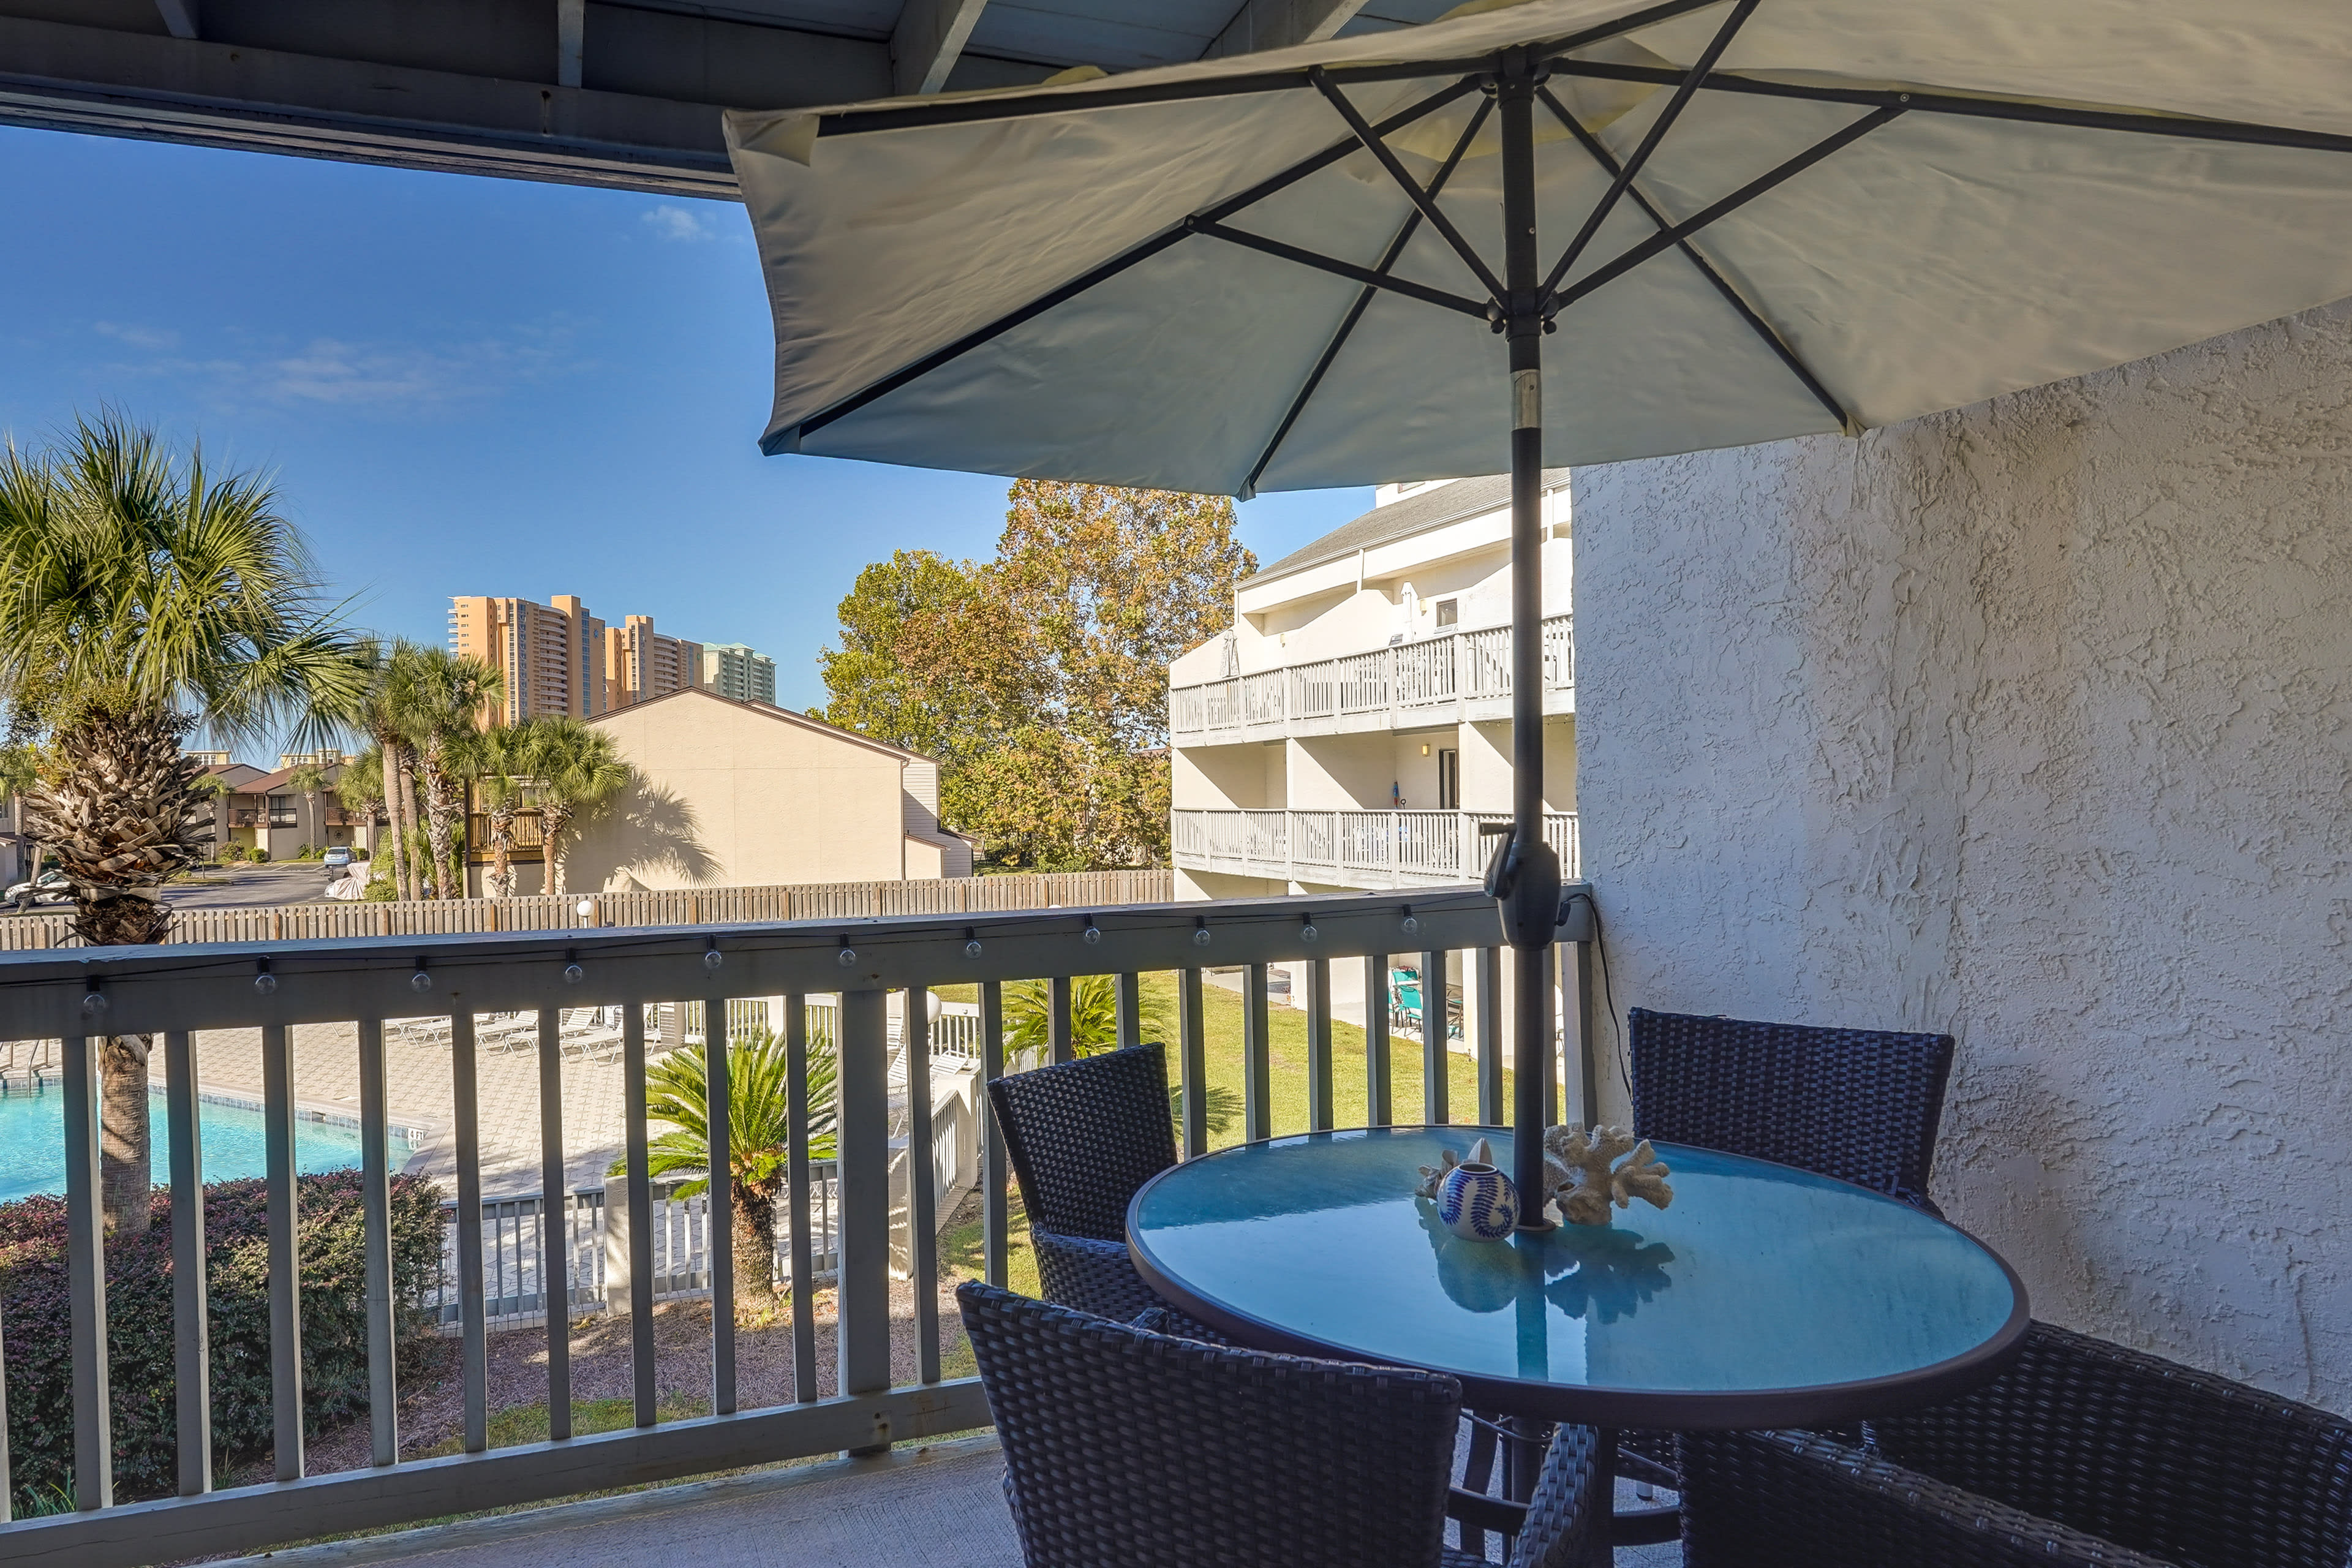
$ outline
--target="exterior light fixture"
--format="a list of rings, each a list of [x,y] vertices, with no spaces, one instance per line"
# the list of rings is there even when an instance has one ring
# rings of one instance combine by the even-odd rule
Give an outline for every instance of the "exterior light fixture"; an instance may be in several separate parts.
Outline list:
[[[845,945],[839,950],[837,956],[839,963],[845,967],[852,966],[856,961],[856,954],[853,949]],[[968,952],[971,946],[976,946],[976,943],[968,945]]]
[[[412,991],[420,994],[429,993],[433,989],[434,982],[429,973],[421,965],[413,974],[409,983]]]
[[[714,941],[703,954],[702,961],[705,969],[715,972],[723,965],[723,956],[717,947]]]
[[[1301,940],[1309,942],[1315,942],[1319,934],[1310,917],[1301,928],[1299,934]]]
[[[562,972],[562,977],[566,984],[578,984],[584,977],[584,971],[582,965],[576,962],[569,962]]]
[[[1418,920],[1413,914],[1410,906],[1405,906],[1401,928],[1403,934],[1410,936],[1417,933],[1419,927]]]
[[[1194,945],[1203,947],[1209,945],[1212,939],[1211,934],[1204,918],[1196,922],[1196,928],[1192,939]]]
[[[969,932],[962,951],[968,959],[978,959],[982,953],[982,945],[976,936]]]
[[[277,979],[269,971],[269,960],[257,960],[257,971],[254,983],[254,989],[257,994],[267,996],[274,994],[278,988]]]
[[[1083,932],[1083,940],[1089,945],[1098,945],[1102,939],[1102,932],[1090,917]]]
[[[583,897],[576,902],[575,910],[578,917],[583,920],[591,919],[595,914],[595,903],[592,898]]]
[[[108,1006],[108,1000],[100,991],[93,989],[85,994],[81,1005],[83,1012],[93,1015],[102,1014]]]

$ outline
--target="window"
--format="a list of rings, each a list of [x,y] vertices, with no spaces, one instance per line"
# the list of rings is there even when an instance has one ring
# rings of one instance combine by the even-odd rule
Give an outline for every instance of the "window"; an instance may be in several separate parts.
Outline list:
[[[1457,810],[1461,808],[1458,749],[1441,749],[1437,752],[1438,772],[1438,808],[1442,810]]]
[[[1435,625],[1441,629],[1458,626],[1458,599],[1449,598],[1435,602]]]

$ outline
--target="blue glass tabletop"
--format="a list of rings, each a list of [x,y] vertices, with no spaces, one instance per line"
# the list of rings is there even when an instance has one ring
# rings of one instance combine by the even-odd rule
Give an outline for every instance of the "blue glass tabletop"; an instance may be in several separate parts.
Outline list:
[[[1462,1378],[1474,1405],[1609,1426],[1679,1428],[1768,1426],[1843,1420],[1949,1396],[2005,1365],[2028,1321],[2024,1290],[2005,1262],[1969,1235],[1906,1204],[1831,1178],[1710,1150],[1659,1144],[1675,1194],[1667,1210],[1637,1204],[1603,1228],[1570,1226],[1488,1243],[1453,1236],[1413,1190],[1419,1168],[1486,1135],[1507,1172],[1511,1137],[1500,1130],[1442,1126],[1316,1133],[1236,1147],[1169,1169],[1139,1192],[1128,1213],[1129,1248],[1144,1276],[1173,1300],[1245,1344],[1444,1371]]]

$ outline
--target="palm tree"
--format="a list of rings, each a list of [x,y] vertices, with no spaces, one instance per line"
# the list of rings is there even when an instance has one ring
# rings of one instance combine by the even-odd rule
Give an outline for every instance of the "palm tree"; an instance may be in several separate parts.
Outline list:
[[[1074,1053],[1081,1058],[1117,1048],[1118,1043],[1116,983],[1110,975],[1076,976],[1072,983],[1072,1043]],[[1004,1044],[1009,1058],[1033,1050],[1042,1055],[1050,1043],[1050,988],[1045,980],[1012,983],[1003,994]],[[1241,1113],[1240,1097],[1227,1086],[1212,1084],[1203,1087],[1204,1120],[1209,1132],[1223,1133]],[[1167,1042],[1176,1032],[1164,998],[1146,991],[1140,997],[1139,1038]],[[1181,1125],[1181,1085],[1174,1085],[1170,1093],[1171,1116]]]
[[[306,822],[310,834],[317,835],[309,841],[315,847],[323,847],[325,834],[320,800],[329,784],[326,773],[315,762],[306,762],[296,767],[289,775],[288,784],[302,795],[306,807]]]
[[[527,720],[523,769],[537,783],[541,816],[548,892],[560,896],[565,892],[566,837],[575,823],[593,817],[633,781],[635,770],[622,759],[610,733],[573,718],[551,715]]]
[[[463,897],[463,889],[453,872],[453,853],[458,843],[464,801],[464,756],[485,715],[503,699],[503,678],[496,668],[481,659],[436,648],[415,648],[410,668],[394,687],[394,710],[404,742],[421,752],[425,798],[425,826],[435,897]]]
[[[730,1150],[728,1164],[738,1291],[771,1302],[777,1226],[776,1204],[785,1192],[790,1142],[788,1111],[788,1049],[772,1030],[755,1029],[728,1045]],[[648,1173],[656,1177],[684,1173],[698,1177],[675,1188],[675,1196],[688,1197],[707,1192],[712,1169],[707,1117],[708,1084],[704,1047],[689,1047],[666,1055],[647,1069],[647,1119],[671,1124],[648,1144]],[[808,1043],[807,1093],[810,1159],[831,1159],[835,1153],[836,1054],[829,1031],[813,1030]],[[608,1174],[623,1174],[626,1161],[615,1161]]]
[[[235,789],[226,779],[217,773],[203,773],[194,780],[193,787],[197,795],[208,803],[213,815],[211,852],[207,858],[217,856],[221,845],[226,841],[223,830],[227,825],[222,821],[223,814],[229,809],[227,803]]]
[[[159,942],[172,921],[155,889],[205,851],[198,765],[180,749],[199,724],[226,741],[255,740],[278,730],[304,750],[329,741],[361,690],[362,673],[338,609],[322,605],[309,550],[264,477],[244,472],[215,477],[197,448],[172,453],[148,430],[110,415],[79,422],[51,452],[0,454],[0,696],[32,713],[42,737],[37,779],[26,797],[28,828],[53,849],[73,889],[76,934],[91,947]],[[103,1043],[101,1205],[114,1230],[145,1230],[152,1190],[146,1065],[148,1037],[111,1037]]]
[[[492,865],[484,890],[493,899],[512,896],[514,877],[510,857],[516,812],[526,787],[521,774],[528,766],[528,731],[522,728],[499,726],[482,731],[469,740],[463,762],[487,812]]]
[[[389,644],[365,643],[360,656],[367,672],[366,682],[347,719],[351,726],[373,739],[379,755],[379,777],[394,859],[392,881],[398,896],[413,900],[422,897],[420,869],[415,851],[417,825],[411,755],[404,722],[424,649],[402,638]]]

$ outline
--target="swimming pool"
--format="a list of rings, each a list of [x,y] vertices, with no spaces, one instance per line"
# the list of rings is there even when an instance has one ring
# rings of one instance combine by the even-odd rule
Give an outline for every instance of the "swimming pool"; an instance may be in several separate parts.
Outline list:
[[[52,1084],[39,1092],[15,1092],[0,1097],[0,1203],[64,1191],[63,1091]],[[198,1105],[206,1182],[267,1174],[264,1117],[257,1108],[207,1100]],[[359,1165],[361,1155],[360,1129],[355,1125],[299,1118],[296,1126],[297,1168],[302,1173],[315,1173]],[[164,1096],[158,1090],[151,1098],[152,1173],[159,1184],[168,1182],[169,1138]],[[406,1162],[409,1147],[396,1128],[390,1154],[394,1170]]]

